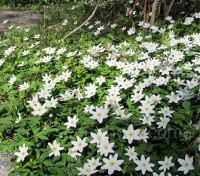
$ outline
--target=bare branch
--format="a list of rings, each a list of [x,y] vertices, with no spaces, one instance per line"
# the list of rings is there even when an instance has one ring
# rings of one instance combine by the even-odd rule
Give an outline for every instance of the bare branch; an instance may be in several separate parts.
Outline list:
[[[92,13],[87,20],[86,19],[83,23],[73,30],[66,35],[65,35],[63,39],[66,39],[67,38],[76,32],[86,24],[95,14],[97,10],[100,3],[100,0],[98,0],[97,4],[96,4],[95,8]]]

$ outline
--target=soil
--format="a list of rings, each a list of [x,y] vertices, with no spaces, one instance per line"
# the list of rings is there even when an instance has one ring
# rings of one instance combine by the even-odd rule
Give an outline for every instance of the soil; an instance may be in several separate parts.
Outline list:
[[[13,25],[17,26],[21,26],[23,28],[30,28],[36,25],[40,18],[41,18],[41,14],[39,12],[25,11],[6,10],[1,10],[0,8],[0,34],[1,34],[5,31],[7,31],[9,26]],[[5,20],[7,20],[9,21],[5,24],[1,23]]]

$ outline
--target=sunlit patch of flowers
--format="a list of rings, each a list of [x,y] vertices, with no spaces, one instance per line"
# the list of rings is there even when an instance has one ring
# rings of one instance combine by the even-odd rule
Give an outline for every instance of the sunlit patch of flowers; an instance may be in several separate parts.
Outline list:
[[[159,136],[168,130],[178,128],[185,132],[186,125],[192,121],[189,110],[193,100],[199,95],[200,72],[199,51],[200,38],[198,33],[178,37],[172,26],[168,29],[163,29],[156,26],[149,26],[149,24],[139,23],[142,28],[149,28],[153,32],[148,35],[136,32],[136,28],[132,27],[128,29],[124,28],[119,30],[127,30],[127,36],[134,38],[117,44],[110,43],[106,46],[101,43],[82,49],[77,49],[70,51],[64,43],[57,46],[45,47],[40,46],[40,34],[33,34],[33,43],[22,50],[19,46],[8,46],[1,51],[4,58],[0,59],[0,70],[8,67],[12,59],[20,59],[13,63],[17,73],[7,70],[9,76],[5,77],[4,88],[6,93],[1,95],[7,102],[7,92],[11,100],[16,99],[11,116],[11,123],[17,129],[30,127],[25,132],[16,131],[16,141],[23,141],[23,146],[19,145],[19,152],[13,153],[18,157],[16,162],[24,162],[19,166],[26,167],[24,163],[31,162],[39,167],[47,167],[45,172],[52,173],[54,166],[58,168],[58,172],[72,173],[76,175],[108,174],[123,173],[165,175],[188,174],[195,169],[193,153],[182,152],[180,147],[171,138]],[[99,36],[104,27],[99,20],[87,28],[97,27],[94,36]],[[183,24],[187,26],[193,23],[200,15],[196,13],[193,17],[186,18]],[[154,35],[162,35],[162,39],[154,41]],[[113,23],[110,28],[118,28],[118,24]],[[167,21],[173,24],[172,18],[167,16]],[[9,113],[9,107],[5,107],[4,112]],[[22,74],[28,68],[27,76]],[[69,21],[65,20],[62,25],[66,25]],[[27,167],[30,171],[36,168]],[[24,42],[29,42],[27,38]]]

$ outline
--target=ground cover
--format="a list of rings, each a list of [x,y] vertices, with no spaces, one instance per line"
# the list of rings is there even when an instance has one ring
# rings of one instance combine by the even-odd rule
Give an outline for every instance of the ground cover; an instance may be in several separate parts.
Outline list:
[[[0,95],[0,127],[1,142],[0,151],[12,153],[15,169],[10,175],[107,175],[197,175],[199,171],[199,132],[200,128],[199,113],[199,74],[200,70],[199,47],[200,42],[199,23],[200,13],[195,13],[183,19],[174,21],[170,16],[165,24],[158,21],[157,26],[151,26],[142,22],[127,25],[126,20],[118,18],[108,23],[95,17],[80,30],[69,38],[62,40],[63,35],[81,23],[81,12],[72,18],[62,19],[58,26],[48,26],[48,20],[59,17],[53,14],[50,18],[44,18],[42,27],[35,29],[26,29],[22,30],[15,27],[4,33],[0,41]],[[73,5],[68,10],[71,14],[85,10],[77,5]]]

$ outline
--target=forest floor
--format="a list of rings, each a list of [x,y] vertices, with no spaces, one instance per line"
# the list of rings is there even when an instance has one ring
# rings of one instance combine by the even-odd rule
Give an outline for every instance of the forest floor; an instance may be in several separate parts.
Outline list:
[[[41,14],[38,12],[28,11],[24,11],[6,10],[0,10],[0,34],[8,30],[8,29],[11,25],[20,26],[23,28],[28,28],[32,27],[37,24],[38,20],[41,18]],[[5,25],[4,21],[8,20],[8,21]]]

